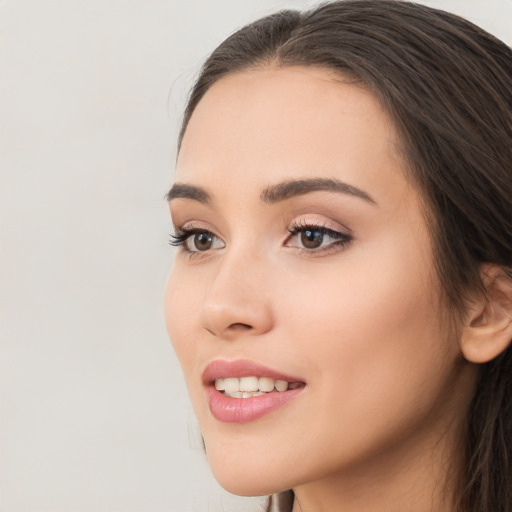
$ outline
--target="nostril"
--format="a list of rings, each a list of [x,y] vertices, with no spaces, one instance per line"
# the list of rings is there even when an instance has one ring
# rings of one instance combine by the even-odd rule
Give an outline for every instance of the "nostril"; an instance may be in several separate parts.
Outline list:
[[[231,330],[239,331],[250,330],[254,328],[251,325],[243,323],[234,323],[229,326],[230,331]]]

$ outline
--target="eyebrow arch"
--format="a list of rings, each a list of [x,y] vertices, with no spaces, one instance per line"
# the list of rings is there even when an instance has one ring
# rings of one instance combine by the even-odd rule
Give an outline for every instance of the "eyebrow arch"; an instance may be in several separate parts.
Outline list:
[[[201,187],[193,185],[175,183],[165,197],[168,202],[172,201],[174,199],[182,198],[195,200],[202,203],[209,203],[211,199],[207,191]]]
[[[294,197],[318,191],[329,191],[342,193],[358,197],[373,204],[378,204],[370,195],[364,191],[351,185],[335,179],[325,179],[319,178],[315,179],[292,180],[269,186],[261,193],[260,197],[263,202],[272,204]]]

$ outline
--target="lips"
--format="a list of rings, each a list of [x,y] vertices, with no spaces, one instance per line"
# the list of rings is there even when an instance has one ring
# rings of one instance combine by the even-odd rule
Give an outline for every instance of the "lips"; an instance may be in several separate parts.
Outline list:
[[[305,383],[302,379],[282,373],[254,362],[246,360],[227,361],[223,360],[215,360],[208,365],[203,373],[203,383],[207,390],[210,411],[217,420],[229,423],[241,423],[255,420],[286,404],[301,392],[305,388]]]

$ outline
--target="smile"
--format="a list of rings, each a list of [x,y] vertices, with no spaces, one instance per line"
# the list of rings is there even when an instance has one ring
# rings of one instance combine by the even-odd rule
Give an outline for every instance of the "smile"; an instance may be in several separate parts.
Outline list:
[[[286,404],[304,389],[305,384],[302,380],[290,377],[250,361],[240,360],[230,362],[221,360],[216,360],[209,364],[203,374],[203,382],[206,387],[210,412],[219,421],[229,423],[243,423],[255,420]]]
[[[234,398],[249,398],[275,392],[284,392],[290,389],[297,389],[303,385],[299,382],[288,382],[284,380],[274,379],[267,377],[248,376],[240,378],[233,377],[223,378],[219,378],[215,380],[215,389],[222,392],[226,396]]]

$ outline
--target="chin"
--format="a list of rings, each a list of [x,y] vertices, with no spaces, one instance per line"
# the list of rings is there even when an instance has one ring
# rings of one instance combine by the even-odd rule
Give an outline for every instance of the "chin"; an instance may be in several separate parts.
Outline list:
[[[247,474],[243,475],[239,472],[226,471],[223,469],[216,471],[212,468],[213,474],[218,483],[226,490],[232,494],[240,496],[249,497],[262,496],[274,494],[282,491],[285,487],[276,486],[276,482],[269,482],[269,479],[260,474],[256,475],[254,471],[247,467]]]
[[[275,473],[272,457],[268,457],[266,461],[260,460],[255,460],[247,453],[235,458],[222,453],[222,449],[216,450],[211,453],[207,448],[208,461],[213,474],[218,483],[226,490],[233,494],[241,496],[261,496],[273,494],[281,491],[290,488],[290,482],[286,482],[282,474],[280,479]]]

